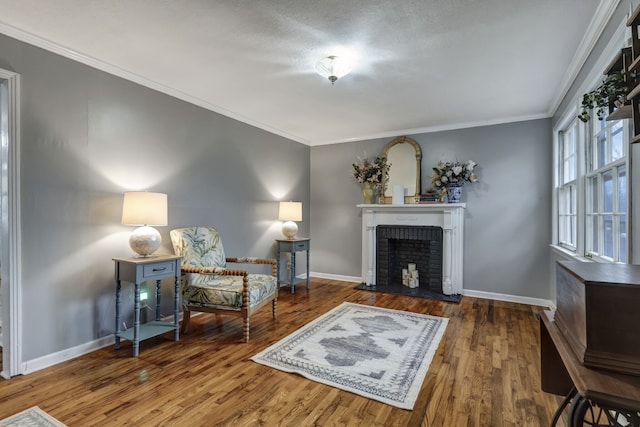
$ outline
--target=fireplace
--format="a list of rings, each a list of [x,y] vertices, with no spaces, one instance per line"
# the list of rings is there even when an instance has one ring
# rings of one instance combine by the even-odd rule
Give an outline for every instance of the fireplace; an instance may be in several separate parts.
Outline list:
[[[444,204],[363,205],[358,205],[362,210],[362,283],[369,287],[376,286],[379,278],[378,265],[379,261],[378,228],[382,230],[389,226],[389,231],[396,227],[418,230],[426,227],[433,232],[435,227],[441,230],[441,262],[435,258],[428,263],[437,262],[441,265],[440,278],[423,277],[426,273],[427,268],[416,265],[419,275],[420,288],[426,285],[435,287],[438,280],[440,281],[439,292],[445,295],[461,295],[463,290],[464,226],[464,213],[466,206],[463,202]],[[422,249],[418,246],[426,243],[406,242],[400,245],[410,245],[409,252]],[[435,250],[437,244],[429,244],[429,251]],[[398,239],[401,240],[433,240],[418,238]]]
[[[410,286],[403,282],[403,270],[407,270],[410,265],[414,266],[418,279],[419,289],[442,294],[442,256],[443,228],[435,226],[414,226],[378,225],[376,229],[377,262],[376,281],[376,286]]]

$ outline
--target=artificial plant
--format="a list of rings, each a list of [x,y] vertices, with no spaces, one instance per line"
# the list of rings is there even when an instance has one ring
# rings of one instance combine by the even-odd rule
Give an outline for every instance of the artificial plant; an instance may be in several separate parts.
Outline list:
[[[626,97],[629,91],[629,86],[627,80],[627,73],[624,71],[619,71],[608,75],[598,87],[591,91],[583,95],[581,106],[582,110],[578,117],[581,121],[587,123],[591,118],[591,111],[595,109],[598,119],[603,121],[610,102],[614,103],[618,106],[624,105],[626,101]],[[635,72],[628,76],[635,79]]]

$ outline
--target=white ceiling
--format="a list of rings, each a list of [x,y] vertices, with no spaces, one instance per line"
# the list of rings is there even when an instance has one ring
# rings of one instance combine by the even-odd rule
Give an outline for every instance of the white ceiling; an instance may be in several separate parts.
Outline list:
[[[0,0],[0,32],[67,56],[305,144],[316,145],[551,116],[618,0],[180,0]],[[356,57],[354,71],[336,82],[335,87],[314,72],[315,62],[325,56],[342,53],[344,49]]]

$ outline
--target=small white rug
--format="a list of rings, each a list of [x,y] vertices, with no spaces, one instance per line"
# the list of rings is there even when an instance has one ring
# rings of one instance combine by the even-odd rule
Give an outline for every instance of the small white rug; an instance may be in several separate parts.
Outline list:
[[[60,422],[36,406],[35,406],[4,419],[0,420],[0,427],[66,427],[66,425]]]
[[[449,319],[403,311],[373,307],[345,302],[254,356],[252,360],[265,365],[288,372],[297,373],[309,379],[355,393],[402,409],[412,409],[425,376],[447,325]]]

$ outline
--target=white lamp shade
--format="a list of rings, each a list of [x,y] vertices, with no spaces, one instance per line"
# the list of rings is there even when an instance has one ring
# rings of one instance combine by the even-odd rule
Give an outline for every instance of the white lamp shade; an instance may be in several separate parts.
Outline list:
[[[166,226],[168,223],[167,206],[167,195],[163,193],[141,192],[125,192],[124,195],[122,217],[122,224],[127,225],[141,225]]]
[[[281,221],[302,221],[302,202],[280,202],[279,207],[279,212],[278,219]]]

